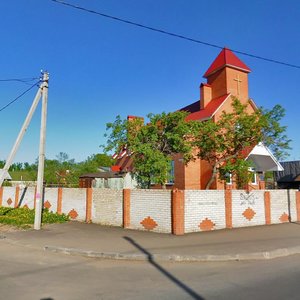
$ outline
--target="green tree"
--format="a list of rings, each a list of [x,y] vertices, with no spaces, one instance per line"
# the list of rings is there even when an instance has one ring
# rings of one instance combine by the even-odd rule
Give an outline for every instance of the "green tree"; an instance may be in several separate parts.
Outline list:
[[[283,160],[289,156],[288,152],[291,148],[290,149],[290,144],[291,140],[287,138],[286,131],[287,127],[280,125],[280,122],[285,115],[285,110],[281,105],[276,105],[270,110],[261,108],[262,112],[267,119],[267,126],[263,130],[263,141],[266,146],[268,146],[278,160]]]
[[[146,125],[142,118],[136,118],[132,120],[122,120],[119,115],[113,123],[107,123],[107,129],[111,133],[106,135],[108,137],[105,151],[113,151],[118,152],[125,147],[129,153],[132,153],[134,168],[132,172],[140,187],[145,188],[149,188],[151,183],[158,184],[165,186],[166,182],[170,179],[170,174],[172,155],[179,153],[181,154],[185,163],[193,159],[193,146],[192,141],[195,134],[200,123],[193,121],[186,122],[187,112],[178,111],[173,113],[151,114],[148,115],[149,121]]]
[[[5,165],[6,161],[4,160],[0,160],[0,168],[3,168]]]
[[[279,123],[280,119],[280,115],[276,113],[279,108],[275,108],[267,113],[261,109],[258,109],[252,113],[247,113],[247,105],[243,105],[238,99],[234,99],[232,103],[233,112],[229,113],[223,112],[219,120],[215,122],[211,119],[202,123],[194,143],[197,150],[198,148],[197,156],[202,159],[208,161],[212,167],[212,174],[210,180],[207,182],[206,189],[210,188],[212,183],[216,180],[218,173],[223,180],[229,174],[235,175],[237,179],[238,187],[243,187],[249,180],[251,175],[248,170],[252,163],[245,160],[245,153],[260,142],[268,141],[267,145],[271,145],[276,149],[282,153],[288,148],[288,139],[283,145],[276,137],[284,135],[285,129]],[[274,114],[277,114],[277,119],[273,119]]]

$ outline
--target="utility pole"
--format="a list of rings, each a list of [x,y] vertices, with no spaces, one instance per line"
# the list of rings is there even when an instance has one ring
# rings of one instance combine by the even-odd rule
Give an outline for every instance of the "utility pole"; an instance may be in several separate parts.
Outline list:
[[[37,182],[36,197],[36,206],[35,210],[34,229],[36,230],[40,230],[41,226],[42,209],[44,189],[43,185],[44,177],[44,168],[45,152],[46,130],[47,111],[48,91],[48,87],[49,75],[46,71],[43,74],[43,83],[41,87],[42,91],[42,106],[41,119],[40,138],[39,151],[38,174]]]
[[[40,98],[42,94],[42,86],[40,86],[34,99],[30,109],[25,120],[17,138],[13,147],[6,161],[5,165],[3,169],[0,173],[0,188],[12,163],[16,153],[22,140],[25,133],[26,132],[31,120],[34,113],[39,102]]]

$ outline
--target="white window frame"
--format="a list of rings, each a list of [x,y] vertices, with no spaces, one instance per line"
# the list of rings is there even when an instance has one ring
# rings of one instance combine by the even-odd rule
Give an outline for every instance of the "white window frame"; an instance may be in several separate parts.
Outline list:
[[[249,182],[253,185],[257,185],[258,184],[257,179],[257,174],[254,168],[252,167],[251,167],[247,170],[252,173],[251,181]],[[254,178],[254,182],[253,180]]]

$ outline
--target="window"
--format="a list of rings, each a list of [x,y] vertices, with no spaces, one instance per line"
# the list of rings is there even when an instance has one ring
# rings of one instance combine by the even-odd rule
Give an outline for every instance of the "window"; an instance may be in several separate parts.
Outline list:
[[[174,160],[173,160],[169,163],[171,163],[171,167],[169,175],[169,178],[167,184],[174,184],[174,166],[175,168],[174,164]]]
[[[232,174],[231,173],[227,173],[226,172],[225,177],[226,184],[231,185],[232,183]]]
[[[251,172],[251,182],[250,180],[251,184],[252,184],[256,185],[257,183],[257,173],[256,173],[254,168],[250,167],[252,168],[249,168],[249,172]]]

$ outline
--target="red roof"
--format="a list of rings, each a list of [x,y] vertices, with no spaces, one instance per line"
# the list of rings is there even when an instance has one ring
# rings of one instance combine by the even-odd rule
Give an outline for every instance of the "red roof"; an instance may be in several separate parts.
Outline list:
[[[203,77],[207,78],[210,75],[221,69],[226,66],[239,69],[243,71],[248,73],[251,72],[250,68],[241,61],[231,50],[227,48],[223,48],[222,50],[217,57],[210,66],[203,76]]]
[[[193,112],[187,116],[186,120],[201,120],[205,119],[210,118],[214,115],[218,108],[222,105],[224,101],[228,98],[229,94],[227,94],[220,97],[214,99],[209,102],[205,108],[200,110],[200,104],[198,100],[198,104],[199,110],[195,112]],[[185,110],[184,108],[180,110]]]

